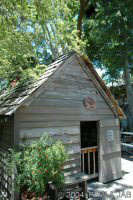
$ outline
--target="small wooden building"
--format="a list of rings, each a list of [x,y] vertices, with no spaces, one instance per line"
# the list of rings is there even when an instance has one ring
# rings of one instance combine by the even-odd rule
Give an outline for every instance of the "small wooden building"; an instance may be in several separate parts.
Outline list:
[[[121,164],[121,151],[119,125],[119,119],[125,118],[124,114],[113,97],[111,93],[97,73],[89,60],[84,57],[79,55],[76,53],[66,55],[62,56],[55,60],[48,68],[43,76],[36,82],[23,87],[18,88],[2,101],[0,105],[0,111],[1,119],[5,119],[5,122],[0,124],[0,147],[5,149],[21,143],[28,143],[35,139],[39,138],[44,133],[48,133],[56,139],[61,139],[67,146],[68,153],[70,154],[70,158],[64,168],[65,176],[76,174],[82,171],[88,174],[90,179],[97,177],[101,183],[105,183],[122,177]]]

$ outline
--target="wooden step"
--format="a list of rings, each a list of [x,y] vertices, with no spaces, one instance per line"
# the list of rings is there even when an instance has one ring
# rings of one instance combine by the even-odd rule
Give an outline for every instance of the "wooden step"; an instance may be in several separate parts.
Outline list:
[[[73,185],[74,184],[83,182],[89,180],[89,175],[86,174],[82,172],[80,172],[80,173],[72,175],[73,176],[66,177],[65,184],[68,185]]]

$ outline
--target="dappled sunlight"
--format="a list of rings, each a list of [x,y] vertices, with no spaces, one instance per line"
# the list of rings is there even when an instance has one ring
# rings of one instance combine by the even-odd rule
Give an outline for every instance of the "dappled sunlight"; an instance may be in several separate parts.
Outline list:
[[[99,199],[97,200],[103,199],[101,200],[107,199],[105,200],[112,199],[124,199],[128,198],[129,199],[133,199],[133,185],[132,181],[133,177],[133,162],[124,158],[124,160],[122,157],[122,171],[123,177],[120,179],[116,180],[112,182],[106,183],[107,184],[100,183],[97,181],[92,182],[88,183],[88,191],[90,195],[91,198],[89,199]]]

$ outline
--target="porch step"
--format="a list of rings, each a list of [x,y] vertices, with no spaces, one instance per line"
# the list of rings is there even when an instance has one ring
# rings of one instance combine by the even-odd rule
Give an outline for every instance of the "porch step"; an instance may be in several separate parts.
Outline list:
[[[81,173],[70,175],[72,176],[66,177],[65,184],[68,185],[72,185],[77,183],[81,183],[86,181],[89,180],[89,175],[88,175],[83,172],[79,172]]]

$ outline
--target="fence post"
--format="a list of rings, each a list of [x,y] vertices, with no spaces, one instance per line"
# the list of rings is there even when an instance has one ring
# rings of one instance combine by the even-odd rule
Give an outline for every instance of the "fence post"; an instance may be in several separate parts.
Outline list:
[[[20,198],[20,196],[19,191],[15,191],[15,178],[18,174],[16,165],[14,164],[16,163],[13,163],[12,174],[12,187],[11,196],[11,200],[19,200]]]
[[[8,169],[8,165],[6,161],[6,160],[8,157],[9,154],[10,156],[10,151],[6,151],[6,150],[0,148],[0,193],[1,191],[0,196],[1,194],[0,199],[14,200],[18,200],[20,199],[19,192],[16,192],[14,187],[15,179],[16,175],[17,177],[17,169],[15,163],[12,163],[12,170],[11,175],[9,174]]]

